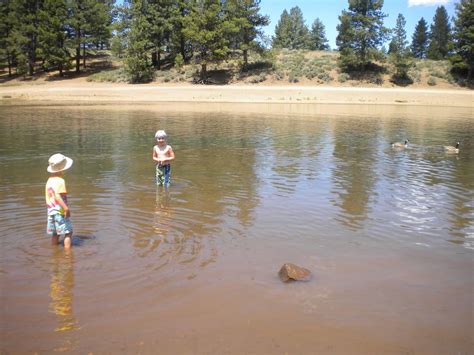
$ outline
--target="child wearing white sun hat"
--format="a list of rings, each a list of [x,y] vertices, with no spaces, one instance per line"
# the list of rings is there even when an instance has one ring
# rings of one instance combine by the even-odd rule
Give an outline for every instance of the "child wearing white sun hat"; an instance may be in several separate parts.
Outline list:
[[[59,235],[64,235],[64,245],[65,249],[70,249],[72,242],[72,225],[70,219],[70,210],[67,203],[67,194],[66,185],[63,176],[64,172],[72,166],[73,160],[59,153],[53,155],[49,158],[47,171],[51,174],[47,181],[45,189],[45,197],[48,215],[47,220],[47,233],[51,235],[53,244],[58,244],[59,239]]]

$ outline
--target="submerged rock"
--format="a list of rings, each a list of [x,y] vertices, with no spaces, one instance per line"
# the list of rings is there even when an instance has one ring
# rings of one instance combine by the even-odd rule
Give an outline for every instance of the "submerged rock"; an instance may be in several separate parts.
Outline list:
[[[298,266],[291,263],[285,263],[281,268],[279,272],[279,276],[282,282],[288,282],[289,280],[308,281],[311,279],[311,272],[307,269]]]

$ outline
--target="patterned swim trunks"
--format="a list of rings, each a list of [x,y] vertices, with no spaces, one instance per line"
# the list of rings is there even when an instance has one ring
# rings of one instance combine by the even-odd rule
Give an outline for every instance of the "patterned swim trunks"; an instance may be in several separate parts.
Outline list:
[[[162,186],[169,187],[171,178],[171,168],[170,164],[162,165],[158,165],[157,163],[156,168],[156,183],[158,186]]]
[[[50,235],[60,235],[69,234],[73,232],[72,225],[70,219],[61,214],[55,214],[53,215],[49,215],[47,221],[47,234]]]

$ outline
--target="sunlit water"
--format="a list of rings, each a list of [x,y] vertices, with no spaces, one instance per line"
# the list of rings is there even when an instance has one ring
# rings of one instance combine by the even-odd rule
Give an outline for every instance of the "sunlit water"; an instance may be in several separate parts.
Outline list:
[[[238,105],[223,111],[219,107],[179,112],[160,107],[0,107],[0,257],[2,351],[155,352],[157,346],[168,353],[243,353],[310,353],[317,348],[313,336],[319,332],[327,336],[319,349],[378,351],[391,342],[390,352],[444,350],[464,353],[472,344],[472,311],[474,228],[474,123],[472,109],[345,106],[335,108],[312,106],[271,106],[266,113],[239,113]],[[52,245],[45,233],[44,187],[48,157],[57,151],[75,159],[66,177],[75,236],[70,254]],[[153,139],[156,129],[166,129],[177,158],[172,166],[172,186],[167,190],[154,186]],[[276,274],[283,262],[292,262],[311,269],[314,278],[310,283],[282,285]],[[357,340],[337,332],[342,325],[362,334]],[[445,154],[442,145],[452,145],[461,141],[459,154]],[[390,141],[411,140],[408,149],[391,149]],[[283,332],[276,314],[293,326]],[[415,340],[417,332],[427,340]],[[291,340],[292,330],[301,335]]]

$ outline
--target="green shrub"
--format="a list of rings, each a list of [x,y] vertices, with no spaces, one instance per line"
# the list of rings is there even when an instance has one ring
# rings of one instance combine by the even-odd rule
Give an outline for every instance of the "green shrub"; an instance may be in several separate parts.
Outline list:
[[[436,79],[433,77],[429,77],[427,81],[427,84],[430,86],[435,86],[437,83]]]
[[[445,79],[446,75],[443,73],[438,69],[433,69],[435,70],[431,70],[430,73],[431,76],[443,79]]]
[[[284,72],[280,70],[276,70],[274,74],[275,79],[278,80],[283,80],[285,76]]]
[[[418,84],[421,80],[421,74],[419,70],[415,69],[411,69],[410,71],[409,69],[408,75],[414,82],[418,82]]]
[[[327,72],[323,72],[318,74],[318,79],[322,80],[322,81],[327,83],[328,82],[332,81],[332,77]]]
[[[350,75],[346,73],[342,72],[344,73],[339,74],[338,79],[339,82],[342,83],[343,83],[350,79]]]
[[[118,69],[106,71],[90,75],[86,80],[90,82],[129,82],[130,80],[129,76],[128,75],[123,68]]]
[[[251,78],[250,78],[249,82],[254,84],[262,82],[266,80],[266,74],[262,73],[260,74],[255,76]]]
[[[290,83],[295,83],[299,82],[299,79],[297,75],[293,72],[292,71],[289,75],[288,80]]]
[[[184,63],[184,61],[183,57],[180,52],[179,54],[176,55],[175,60],[175,64],[174,62],[175,67],[179,69],[183,67]]]

